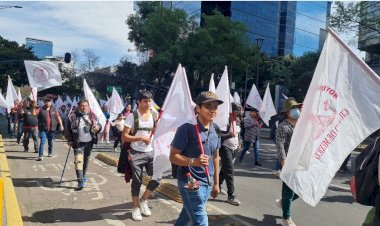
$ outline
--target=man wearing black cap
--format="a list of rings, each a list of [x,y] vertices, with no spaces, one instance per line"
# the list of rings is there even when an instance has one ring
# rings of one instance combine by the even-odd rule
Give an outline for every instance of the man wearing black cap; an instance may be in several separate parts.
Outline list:
[[[227,194],[224,192],[222,193],[221,185],[225,179],[226,181],[228,198],[227,200],[229,204],[236,205],[240,205],[240,201],[235,198],[234,179],[234,173],[233,160],[238,149],[240,145],[240,139],[239,135],[240,131],[240,127],[237,119],[241,111],[241,106],[236,103],[232,103],[232,116],[229,121],[226,131],[222,131],[222,145],[220,149],[220,155],[222,167],[219,175],[220,193],[223,194]]]
[[[44,106],[40,111],[38,115],[39,135],[40,139],[39,156],[37,160],[38,161],[39,161],[43,160],[44,146],[46,142],[47,139],[48,143],[48,157],[52,157],[53,147],[53,141],[55,132],[58,124],[59,124],[61,132],[62,130],[63,132],[64,128],[62,122],[62,121],[57,110],[52,106],[51,105],[51,99],[48,97],[44,99]]]
[[[220,146],[220,139],[215,128],[215,126],[212,122],[216,117],[218,106],[224,102],[219,100],[216,94],[210,91],[206,91],[200,93],[196,99],[196,105],[197,121],[199,129],[199,135],[203,145],[204,150],[204,154],[201,154],[197,137],[197,132],[194,125],[188,123],[184,124],[177,129],[176,133],[171,145],[170,161],[174,164],[178,165],[177,176],[178,187],[183,201],[183,208],[175,224],[176,226],[189,225],[208,225],[208,219],[206,211],[206,205],[208,198],[211,192],[212,197],[216,198],[219,192],[219,183],[218,179],[219,163],[219,157],[218,150]],[[210,181],[210,185],[208,181],[204,166],[208,166]]]
[[[155,180],[150,180],[142,197],[139,200],[140,189],[142,182],[142,178],[143,168],[145,167],[148,176],[153,176],[153,162],[154,154],[150,135],[155,125],[155,121],[157,120],[157,114],[151,111],[151,107],[153,96],[149,91],[142,90],[138,95],[137,100],[138,106],[137,110],[131,114],[129,114],[125,122],[122,137],[123,142],[130,142],[129,158],[128,159],[131,167],[132,175],[131,189],[133,205],[132,214],[132,219],[135,221],[142,221],[142,214],[145,216],[150,216],[151,214],[147,201],[150,195],[159,185],[159,179]]]

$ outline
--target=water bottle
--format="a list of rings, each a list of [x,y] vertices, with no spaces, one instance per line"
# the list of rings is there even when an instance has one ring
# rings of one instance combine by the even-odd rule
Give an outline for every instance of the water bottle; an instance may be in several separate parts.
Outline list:
[[[195,191],[193,190],[197,190],[199,189],[199,185],[197,181],[192,177],[190,172],[187,172],[186,175],[188,179],[188,182],[186,186],[185,187],[190,190]]]

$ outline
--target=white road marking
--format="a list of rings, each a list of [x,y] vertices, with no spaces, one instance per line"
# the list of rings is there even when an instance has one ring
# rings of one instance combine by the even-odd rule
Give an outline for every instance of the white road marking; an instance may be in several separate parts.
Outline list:
[[[106,213],[104,214],[100,214],[102,217],[107,223],[107,224],[115,226],[124,226],[126,225],[115,216],[110,213]]]

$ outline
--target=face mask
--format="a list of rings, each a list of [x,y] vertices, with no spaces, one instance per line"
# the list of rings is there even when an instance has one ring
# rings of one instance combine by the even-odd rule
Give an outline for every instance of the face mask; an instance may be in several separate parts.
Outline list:
[[[298,108],[294,108],[296,109],[291,109],[290,112],[290,117],[294,119],[298,119],[300,116],[300,109]]]

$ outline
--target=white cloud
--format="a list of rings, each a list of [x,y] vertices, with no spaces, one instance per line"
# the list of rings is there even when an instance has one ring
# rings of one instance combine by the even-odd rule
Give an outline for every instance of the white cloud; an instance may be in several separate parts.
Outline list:
[[[29,37],[52,41],[54,46],[54,55],[62,55],[69,50],[90,48],[95,50],[96,54],[100,55],[101,61],[105,64],[116,64],[123,55],[132,55],[126,51],[129,49],[134,49],[134,45],[128,41],[128,34],[129,30],[124,21],[133,13],[133,1],[113,2],[51,2],[3,2],[3,4],[16,5],[24,6],[22,9],[4,9],[0,15],[0,35],[7,39],[16,41],[21,44],[25,43],[25,38]]]

